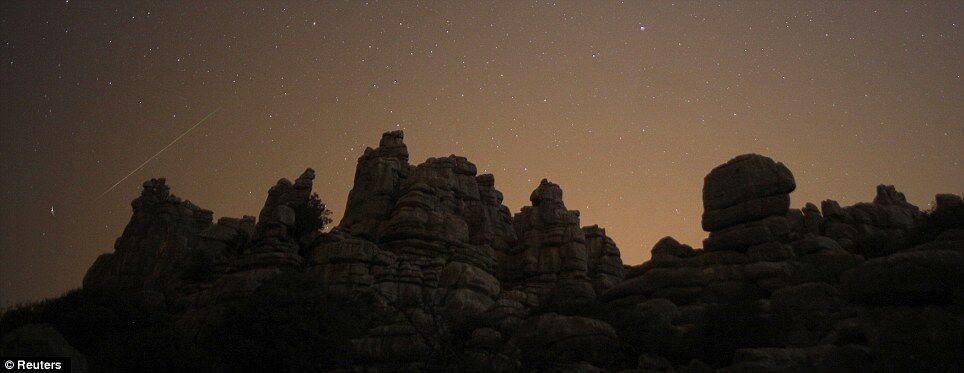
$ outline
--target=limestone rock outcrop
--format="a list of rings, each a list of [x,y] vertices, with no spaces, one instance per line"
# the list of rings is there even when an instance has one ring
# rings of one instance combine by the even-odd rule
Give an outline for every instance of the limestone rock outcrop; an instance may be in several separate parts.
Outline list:
[[[798,253],[790,243],[791,233],[785,217],[789,207],[789,193],[795,189],[793,174],[782,164],[760,155],[750,154],[737,157],[711,171],[704,181],[704,203],[703,226],[710,231],[710,236],[704,242],[705,248],[695,250],[667,236],[652,248],[652,259],[622,282],[603,294],[603,299],[612,300],[628,297],[665,298],[679,305],[746,302],[766,299],[775,289],[807,281],[807,265],[798,261]]]
[[[546,181],[532,193],[533,206],[512,217],[495,185],[495,178],[488,174],[478,175],[476,166],[461,156],[430,158],[420,165],[411,165],[401,131],[384,134],[378,148],[366,150],[359,163],[345,216],[337,227],[308,250],[308,269],[335,292],[372,292],[389,307],[403,315],[392,330],[409,330],[413,327],[439,329],[430,334],[443,338],[450,333],[470,332],[464,329],[480,324],[479,337],[494,338],[488,331],[511,334],[519,327],[530,309],[552,293],[567,298],[591,299],[595,296],[593,285],[606,288],[621,280],[622,267],[616,245],[598,226],[590,229],[595,250],[591,270],[586,235],[579,226],[578,213],[565,210],[559,187]],[[393,345],[401,335],[377,332],[357,344],[359,354],[378,361],[389,362],[401,357],[382,349]],[[440,342],[428,340],[418,342],[413,334],[408,334],[411,343],[424,343],[429,350]],[[503,352],[482,349],[475,356],[504,356]],[[417,320],[425,320],[431,326],[419,326]]]
[[[315,176],[313,169],[308,169],[293,183],[287,179],[281,179],[269,189],[267,198],[256,222],[248,216],[241,219],[223,218],[210,230],[203,232],[204,241],[194,249],[197,253],[194,257],[196,261],[209,257],[214,257],[210,262],[204,262],[200,280],[183,290],[178,302],[187,308],[211,306],[241,299],[256,290],[262,282],[283,272],[302,269],[304,260],[300,254],[321,233],[311,227],[322,211],[312,211],[312,200],[318,198],[312,195],[312,182]]]
[[[526,302],[528,306],[535,307],[546,301],[565,302],[586,300],[595,298],[595,292],[589,277],[589,254],[585,232],[580,228],[578,211],[567,210],[562,199],[563,193],[558,185],[543,179],[530,196],[531,206],[526,206],[512,218],[519,244],[506,255],[503,271],[504,277],[507,283],[519,286],[527,294]]]
[[[821,203],[822,219],[819,230],[821,234],[835,239],[843,248],[867,257],[876,257],[891,254],[897,251],[908,243],[912,229],[919,224],[924,215],[919,208],[908,203],[902,193],[896,191],[893,186],[879,185],[873,203],[858,203],[852,206],[842,207],[836,201],[826,200]]]
[[[512,215],[491,174],[481,174],[467,158],[451,155],[412,165],[402,131],[384,133],[377,148],[367,148],[360,156],[343,218],[329,232],[321,228],[330,221],[313,187],[315,172],[309,168],[292,182],[281,178],[269,191],[259,215],[213,220],[213,213],[171,195],[164,179],[151,179],[132,203],[133,216],[111,253],[101,255],[89,270],[83,284],[90,294],[134,300],[139,312],[162,312],[153,322],[168,320],[180,350],[226,354],[210,347],[250,323],[255,340],[242,342],[241,351],[275,348],[311,360],[325,349],[301,341],[273,340],[278,335],[348,336],[326,346],[337,346],[326,368],[365,371],[613,371],[626,369],[696,372],[710,371],[923,369],[929,364],[952,370],[962,364],[958,354],[964,326],[959,310],[964,301],[964,199],[956,195],[938,194],[932,211],[921,211],[892,186],[879,185],[873,202],[843,207],[832,200],[790,208],[797,180],[786,166],[760,154],[740,155],[711,170],[704,180],[702,228],[710,234],[698,248],[665,236],[652,247],[650,260],[638,265],[624,265],[616,243],[601,226],[581,224],[579,211],[567,209],[560,186],[544,178],[532,192],[527,205]],[[329,313],[353,322],[332,326],[317,318]],[[109,315],[99,303],[84,309],[88,314]],[[902,351],[893,346],[928,346],[927,350]]]
[[[624,278],[624,270],[620,252],[613,239],[607,236],[605,230],[597,225],[582,228],[587,241],[588,257],[588,275],[591,280],[594,290],[598,294],[614,286]]]
[[[170,290],[180,285],[181,278],[191,251],[198,241],[198,234],[212,224],[212,212],[201,208],[188,201],[183,200],[171,194],[164,178],[146,180],[140,197],[131,202],[133,214],[122,235],[116,240],[113,253],[101,254],[84,277],[84,288],[116,289],[136,291],[145,289]]]
[[[403,142],[404,136],[401,130],[384,134],[380,142],[379,147],[375,149],[367,148],[364,153],[359,159],[354,179],[355,183],[349,195],[345,213],[340,226],[344,229],[359,237],[370,239],[374,239],[380,222],[388,218],[390,210],[394,204],[393,196],[400,184],[401,180],[407,177],[409,171],[407,146]]]
[[[711,233],[699,250],[666,237],[653,246],[651,260],[628,269],[624,280],[602,293],[600,298],[620,314],[619,320],[637,320],[620,324],[616,329],[638,344],[641,365],[663,366],[653,353],[701,357],[698,349],[687,344],[721,331],[719,326],[706,320],[755,320],[742,337],[758,348],[737,350],[727,371],[745,371],[795,369],[853,369],[878,365],[876,338],[840,338],[839,327],[855,314],[875,315],[857,318],[864,326],[894,317],[894,311],[871,311],[874,307],[889,306],[921,307],[904,311],[916,319],[921,313],[936,312],[946,318],[943,307],[962,303],[959,243],[961,238],[955,229],[964,219],[952,218],[963,209],[955,196],[939,196],[934,215],[923,214],[891,186],[879,186],[876,201],[842,208],[834,202],[824,202],[822,212],[813,204],[806,204],[802,210],[790,209],[790,194],[795,187],[794,177],[785,166],[760,155],[742,155],[716,168],[705,178],[703,227]],[[661,328],[645,327],[637,308],[646,303],[664,299],[679,307],[660,311],[672,323]],[[907,339],[926,341],[937,331],[929,325]],[[661,335],[665,343],[645,344],[632,337]],[[880,330],[861,329],[860,335],[875,334]],[[862,254],[868,254],[882,257],[866,261]],[[929,240],[925,245],[915,244],[911,240]],[[885,332],[879,338],[894,338]]]

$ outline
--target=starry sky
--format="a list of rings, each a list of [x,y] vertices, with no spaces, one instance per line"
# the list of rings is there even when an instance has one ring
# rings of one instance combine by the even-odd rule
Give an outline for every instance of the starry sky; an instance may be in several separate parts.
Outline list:
[[[627,264],[643,263],[655,241],[668,234],[697,247],[706,235],[700,228],[702,179],[711,168],[741,153],[757,152],[785,163],[796,175],[798,189],[792,196],[793,207],[830,198],[845,204],[872,200],[877,183],[895,184],[912,202],[925,208],[937,192],[961,193],[964,180],[964,96],[963,2],[844,2],[788,1],[704,3],[674,2],[323,2],[92,2],[73,0],[56,2],[0,1],[0,307],[50,297],[76,287],[97,255],[110,251],[130,217],[130,204],[147,178],[165,176],[174,193],[222,216],[257,215],[269,187],[281,177],[296,178],[307,166],[317,170],[315,189],[340,221],[358,157],[387,130],[404,129],[413,164],[433,156],[462,155],[477,164],[480,172],[493,173],[511,211],[518,212],[543,177],[562,185],[568,208],[581,210],[582,225],[601,224],[617,243]],[[216,109],[211,117],[112,189],[113,185]]]

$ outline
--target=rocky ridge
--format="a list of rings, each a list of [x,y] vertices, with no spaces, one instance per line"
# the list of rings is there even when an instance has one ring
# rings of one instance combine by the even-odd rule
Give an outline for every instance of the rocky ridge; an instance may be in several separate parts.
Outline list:
[[[360,158],[343,219],[327,233],[318,229],[323,218],[311,186],[316,174],[310,168],[293,182],[283,178],[272,188],[258,217],[222,218],[213,224],[212,213],[171,195],[164,179],[150,179],[132,205],[134,213],[112,252],[99,257],[84,279],[84,289],[130,294],[171,314],[180,343],[201,350],[218,337],[218,326],[233,309],[273,279],[283,274],[301,274],[333,296],[360,299],[386,317],[349,342],[343,359],[351,369],[388,370],[584,371],[634,369],[649,371],[859,370],[893,366],[915,369],[914,360],[893,345],[911,343],[959,347],[964,323],[961,314],[964,272],[964,203],[959,195],[938,194],[933,212],[922,212],[892,186],[879,185],[874,202],[842,207],[834,200],[790,209],[796,182],[789,168],[762,155],[743,154],[711,170],[704,180],[702,226],[710,235],[698,249],[666,237],[653,246],[651,260],[636,266],[623,265],[617,245],[600,226],[581,226],[579,211],[566,209],[561,186],[543,179],[530,196],[530,204],[512,216],[490,174],[479,175],[474,163],[454,155],[411,165],[402,131],[384,133],[377,149],[368,148]],[[924,362],[959,368],[962,359],[940,355]],[[901,321],[917,329],[901,335],[895,325]]]

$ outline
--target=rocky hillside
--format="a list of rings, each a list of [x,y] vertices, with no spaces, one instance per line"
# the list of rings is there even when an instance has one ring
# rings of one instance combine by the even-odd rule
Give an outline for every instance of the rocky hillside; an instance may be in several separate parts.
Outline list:
[[[67,352],[92,370],[140,370],[146,364],[167,370],[375,370],[571,371],[962,370],[964,358],[964,203],[959,195],[937,195],[934,210],[922,213],[891,186],[878,186],[875,201],[844,207],[831,200],[790,209],[796,179],[786,166],[762,155],[741,155],[711,170],[704,180],[702,226],[710,235],[697,249],[666,236],[653,247],[651,260],[638,266],[623,265],[616,243],[598,225],[583,226],[578,211],[567,209],[560,186],[543,179],[530,196],[531,204],[513,215],[496,188],[494,175],[478,174],[475,164],[455,155],[411,165],[402,132],[390,132],[360,157],[343,219],[327,233],[320,229],[329,219],[311,184],[316,174],[309,168],[293,182],[282,178],[271,190],[258,217],[222,218],[213,223],[213,213],[172,195],[163,179],[151,179],[132,203],[133,216],[111,252],[101,255],[87,272],[82,288],[57,299],[12,310],[2,316],[2,355]]]

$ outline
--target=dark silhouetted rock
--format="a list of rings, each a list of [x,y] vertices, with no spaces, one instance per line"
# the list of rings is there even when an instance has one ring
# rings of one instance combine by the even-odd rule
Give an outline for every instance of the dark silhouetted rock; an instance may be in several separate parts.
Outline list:
[[[870,258],[891,254],[906,248],[916,227],[923,221],[925,215],[917,207],[907,202],[902,193],[896,191],[893,186],[878,185],[876,196],[873,203],[858,203],[852,206],[842,207],[834,200],[822,201],[823,219],[820,229],[823,234],[836,240],[848,251]]]
[[[379,223],[388,219],[390,212],[394,205],[394,195],[402,180],[407,178],[411,167],[408,163],[408,154],[407,147],[403,142],[404,134],[400,131],[384,133],[377,149],[366,148],[363,155],[359,158],[352,190],[349,195],[344,216],[339,226],[357,236],[368,239],[375,239]]]
[[[674,238],[667,236],[658,241],[651,250],[651,255],[654,257],[658,255],[667,255],[677,257],[687,257],[693,254],[693,249],[688,245],[682,244],[675,240]]]
[[[703,198],[704,210],[720,210],[757,199],[788,194],[796,189],[794,177],[782,163],[778,163],[769,158],[755,154],[744,154],[736,157],[712,170],[704,179]]]
[[[122,235],[116,240],[113,253],[100,255],[84,277],[84,287],[92,289],[109,289],[131,291],[147,288],[169,291],[180,286],[183,273],[191,256],[191,251],[198,238],[198,233],[208,228],[212,221],[212,212],[198,207],[171,194],[165,180],[161,178],[145,182],[140,196],[132,202],[133,214]]]
[[[598,294],[610,288],[623,279],[623,266],[619,250],[613,240],[605,234],[605,230],[597,225],[582,228],[587,241],[587,246],[589,259],[588,268],[588,275],[591,280],[594,289]]]
[[[3,313],[3,353],[77,354],[53,328],[27,324],[50,321],[72,342],[85,340],[86,324],[126,320],[121,325],[135,335],[119,337],[116,351],[83,351],[101,363],[153,340],[177,341],[170,349],[201,365],[170,364],[187,370],[252,370],[240,355],[277,363],[276,369],[368,371],[715,371],[881,371],[960,370],[964,323],[959,307],[964,303],[964,201],[959,195],[937,194],[933,210],[921,211],[892,186],[879,185],[873,202],[843,206],[831,200],[790,209],[796,179],[786,166],[762,155],[743,154],[711,170],[704,180],[702,228],[710,233],[698,249],[667,236],[653,245],[650,261],[624,266],[616,242],[598,225],[581,226],[579,211],[566,208],[562,187],[543,179],[530,195],[531,204],[512,215],[490,174],[482,174],[464,157],[450,155],[411,165],[402,131],[384,133],[378,147],[360,155],[344,215],[337,227],[322,229],[331,219],[312,186],[317,176],[311,168],[292,181],[280,179],[269,191],[258,217],[222,218],[212,224],[212,213],[171,195],[164,179],[151,179],[132,203],[133,216],[111,253],[100,256],[86,274],[83,291],[52,301]],[[164,329],[147,336],[145,328]]]
[[[878,185],[876,189],[877,193],[873,201],[874,204],[885,205],[893,205],[903,207],[910,209],[917,210],[917,207],[908,203],[903,193],[898,192],[893,185]]]
[[[520,213],[514,215],[513,222],[519,242],[511,254],[506,256],[503,272],[510,283],[518,283],[527,295],[526,302],[532,306],[539,305],[542,301],[550,298],[559,303],[578,302],[595,298],[595,292],[589,278],[589,252],[584,231],[580,228],[578,211],[567,210],[562,200],[562,189],[544,178],[530,196],[531,206],[523,207]]]
[[[712,170],[704,179],[703,196],[704,211],[702,221],[703,229],[712,233],[704,242],[705,250],[735,250],[744,251],[748,247],[769,242],[787,242],[791,237],[791,223],[803,224],[803,214],[797,219],[787,220],[790,202],[789,193],[795,189],[796,185],[792,174],[782,163],[778,163],[769,158],[754,154],[747,154],[739,156]]]
[[[964,253],[957,251],[934,250],[904,252],[869,260],[841,275],[841,284],[844,292],[856,301],[874,304],[908,304],[929,303],[946,304],[964,300]]]

